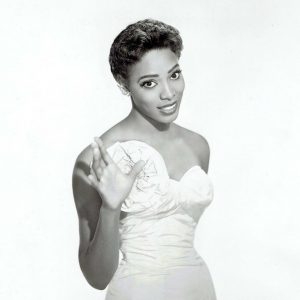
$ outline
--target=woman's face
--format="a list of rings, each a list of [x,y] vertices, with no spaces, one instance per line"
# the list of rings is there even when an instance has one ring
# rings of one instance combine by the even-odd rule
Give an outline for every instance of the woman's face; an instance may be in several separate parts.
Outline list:
[[[169,123],[175,120],[177,117],[185,85],[183,76],[180,69],[177,56],[168,48],[161,49],[154,49],[147,52],[142,56],[141,60],[132,66],[129,71],[127,86],[131,96],[134,108],[141,114],[148,117],[157,122],[164,123]]]

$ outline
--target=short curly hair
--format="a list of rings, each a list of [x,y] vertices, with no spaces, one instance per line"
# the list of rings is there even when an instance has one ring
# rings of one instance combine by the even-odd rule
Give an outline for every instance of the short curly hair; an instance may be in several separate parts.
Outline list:
[[[160,21],[149,19],[145,19],[129,25],[122,31],[121,31],[112,44],[109,56],[109,61],[112,74],[117,82],[122,83],[128,79],[128,71],[129,67],[139,61],[146,52],[153,49],[162,48],[168,48],[175,53],[178,58],[180,57],[183,46],[182,39],[177,29]]]

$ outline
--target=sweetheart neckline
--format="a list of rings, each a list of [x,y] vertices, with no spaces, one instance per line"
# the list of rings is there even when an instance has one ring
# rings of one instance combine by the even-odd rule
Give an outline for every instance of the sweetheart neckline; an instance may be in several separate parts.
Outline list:
[[[120,144],[130,142],[137,142],[145,145],[154,151],[161,159],[163,163],[169,180],[175,182],[179,183],[182,182],[185,177],[192,169],[197,168],[201,171],[206,175],[208,176],[208,175],[203,169],[200,165],[195,165],[191,166],[188,170],[187,169],[179,180],[171,178],[168,172],[168,171],[165,160],[164,159],[160,152],[154,147],[147,143],[143,141],[132,139],[131,140],[121,141],[123,142],[117,141],[108,147],[105,148],[108,149],[115,145],[116,144]]]

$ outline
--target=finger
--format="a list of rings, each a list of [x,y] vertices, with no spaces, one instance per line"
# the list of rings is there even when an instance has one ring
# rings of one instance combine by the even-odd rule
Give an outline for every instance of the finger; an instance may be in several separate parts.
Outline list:
[[[101,160],[99,162],[100,166],[102,169],[106,168],[107,165],[101,157]]]
[[[102,168],[100,162],[101,158],[100,156],[100,152],[98,146],[99,145],[95,145],[96,143],[93,146],[92,144],[93,152],[93,156],[92,160],[90,164],[90,170],[91,174],[92,174],[98,179],[99,179],[102,173]]]
[[[99,167],[100,164],[101,154],[99,149],[98,146],[97,147],[93,147],[93,166],[95,170],[98,166]]]
[[[98,144],[94,142],[93,143],[92,141],[91,146],[93,152],[93,156],[95,160],[99,160],[101,156],[101,154]]]
[[[98,145],[101,153],[101,156],[104,161],[106,165],[114,163],[113,159],[111,157],[105,148],[105,147],[102,140],[100,138],[96,137],[95,136],[95,141]]]
[[[95,168],[95,170],[92,166],[90,169],[90,174],[92,174],[97,180],[101,180],[100,179],[102,175],[102,171],[101,167]]]
[[[99,180],[102,173],[102,169],[100,165],[97,167],[95,165],[92,165],[91,169],[90,167],[90,173],[92,174]]]
[[[98,180],[100,181],[103,173],[103,169],[100,167],[98,167],[95,171],[96,175]]]
[[[89,173],[88,178],[90,183],[96,190],[97,188],[97,184],[98,182],[94,175],[90,174]]]
[[[93,166],[94,161],[92,160],[89,166],[90,168],[90,174],[93,174],[94,176],[95,172]]]

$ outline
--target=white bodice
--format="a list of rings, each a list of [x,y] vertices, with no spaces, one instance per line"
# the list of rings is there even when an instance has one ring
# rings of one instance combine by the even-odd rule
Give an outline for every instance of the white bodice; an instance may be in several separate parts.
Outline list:
[[[145,142],[133,140],[122,142],[116,142],[107,148],[108,153],[124,173],[128,173],[136,162],[142,159],[147,163],[138,175],[129,195],[122,205],[121,209],[126,216],[120,220],[120,249],[123,255],[121,265],[127,263],[142,267],[144,272],[146,268],[154,270],[182,265],[198,265],[202,263],[202,259],[197,253],[193,245],[195,228],[203,211],[211,202],[213,198],[213,186],[209,177],[203,169],[197,165],[190,168],[179,181],[170,178],[163,158],[157,150]],[[132,272],[133,268],[124,268],[124,277],[126,272]]]

